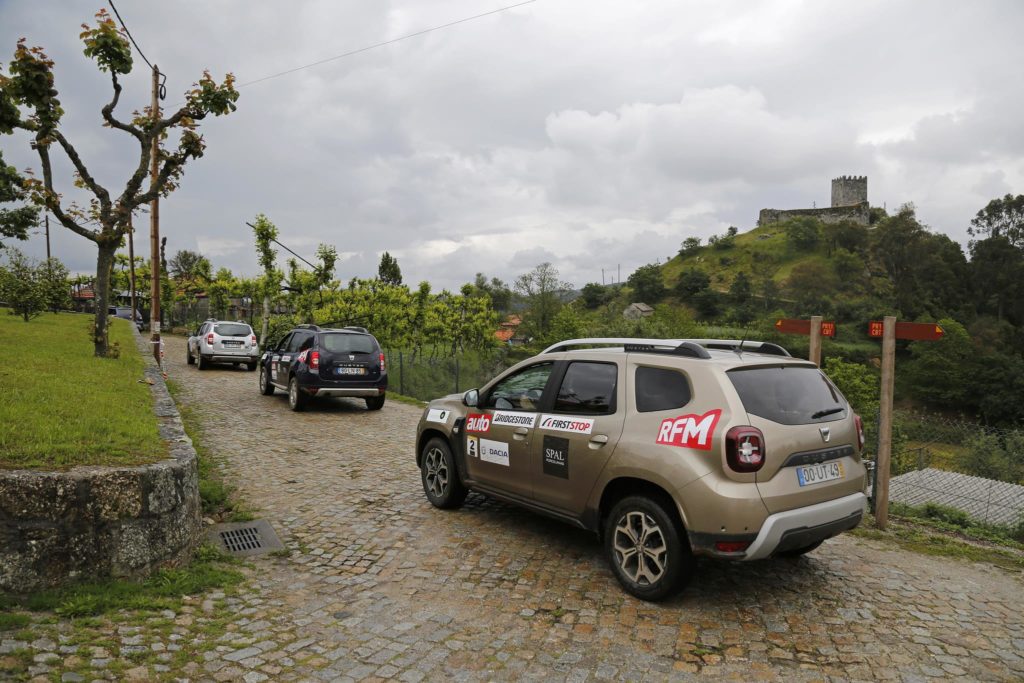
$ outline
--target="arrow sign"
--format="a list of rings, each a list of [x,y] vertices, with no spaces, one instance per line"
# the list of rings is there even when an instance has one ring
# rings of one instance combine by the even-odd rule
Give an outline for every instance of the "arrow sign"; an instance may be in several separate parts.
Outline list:
[[[780,333],[810,335],[811,329],[811,321],[804,319],[778,319],[774,325]],[[836,323],[833,321],[822,321],[820,331],[821,336],[834,338],[836,331]]]
[[[895,328],[895,335],[896,339],[913,340],[929,340],[933,341],[941,339],[944,334],[943,328],[935,323],[925,323],[897,322]],[[880,339],[883,335],[883,321],[869,321],[868,336]]]

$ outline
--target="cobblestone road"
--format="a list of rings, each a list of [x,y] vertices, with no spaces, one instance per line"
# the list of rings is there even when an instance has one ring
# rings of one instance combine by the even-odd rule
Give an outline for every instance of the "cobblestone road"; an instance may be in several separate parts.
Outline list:
[[[435,511],[423,496],[411,449],[419,409],[390,401],[381,412],[367,412],[361,402],[337,399],[312,403],[305,413],[291,413],[282,394],[264,398],[257,391],[257,374],[222,366],[201,372],[184,364],[184,340],[171,336],[167,345],[169,371],[201,427],[203,444],[222,458],[227,475],[260,516],[269,520],[292,552],[289,557],[255,557],[247,586],[239,597],[226,597],[237,617],[201,659],[184,664],[136,666],[115,676],[138,680],[173,677],[221,681],[392,679],[403,681],[436,680],[894,680],[1024,680],[1024,582],[1021,577],[989,566],[914,554],[849,536],[833,539],[807,558],[743,564],[701,562],[696,581],[676,599],[657,605],[640,602],[622,592],[604,563],[596,539],[536,515],[473,495],[459,512]],[[107,647],[93,648],[93,665],[152,649],[167,664],[183,639],[198,637],[191,630],[223,595],[213,594],[147,625],[115,630]],[[59,653],[80,652],[67,635],[31,643],[40,680],[49,680]],[[3,641],[0,656],[27,644]],[[56,633],[74,633],[62,622]]]
[[[183,341],[170,340],[171,372],[184,389],[182,400],[197,409],[205,445],[220,454],[245,497],[269,519],[293,553],[289,558],[258,558],[255,588],[239,624],[254,644],[204,662],[201,672],[222,679],[232,676],[323,679],[474,680],[488,679],[649,680],[714,677],[735,680],[927,680],[931,679],[1020,680],[1024,674],[1024,582],[1000,569],[913,554],[847,536],[831,541],[807,558],[744,564],[702,562],[697,580],[678,598],[656,606],[640,602],[622,592],[603,562],[598,541],[561,524],[475,495],[459,512],[435,511],[423,496],[411,453],[418,408],[391,402],[380,412],[367,412],[360,401],[337,399],[313,403],[305,413],[290,413],[283,396],[260,397],[254,373],[224,367],[202,372],[184,365]]]

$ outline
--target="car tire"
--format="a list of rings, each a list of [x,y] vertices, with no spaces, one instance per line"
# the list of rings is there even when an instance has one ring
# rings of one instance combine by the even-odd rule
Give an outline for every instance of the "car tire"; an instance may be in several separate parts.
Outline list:
[[[825,540],[820,540],[803,547],[792,549],[780,552],[776,554],[778,557],[789,558],[798,558],[817,549]]]
[[[197,360],[197,366],[200,371],[208,369],[210,362],[203,356],[201,352],[199,352]]]
[[[425,494],[432,505],[441,509],[454,509],[462,506],[469,491],[460,480],[449,444],[443,438],[435,437],[426,443],[421,454],[421,480]]]
[[[307,402],[308,396],[299,389],[297,378],[292,376],[288,385],[288,399],[290,410],[297,412],[303,410]]]
[[[659,601],[680,590],[692,577],[695,561],[688,545],[681,536],[681,527],[662,501],[640,495],[626,496],[614,506],[605,521],[604,530],[605,554],[614,574],[624,589],[633,596],[648,601]]]
[[[195,359],[192,355],[190,350],[187,346],[186,352],[187,350],[187,365],[194,365],[195,363]]]
[[[265,367],[261,366],[259,372],[259,386],[261,394],[268,396],[272,395],[275,389],[274,385],[270,382],[270,379],[266,371]]]
[[[386,396],[382,394],[376,397],[371,397],[365,398],[366,405],[368,410],[373,411],[382,409],[385,403]]]
[[[247,370],[251,372],[252,371],[256,370],[258,363],[258,362],[253,361],[255,362],[250,362],[246,364]]]

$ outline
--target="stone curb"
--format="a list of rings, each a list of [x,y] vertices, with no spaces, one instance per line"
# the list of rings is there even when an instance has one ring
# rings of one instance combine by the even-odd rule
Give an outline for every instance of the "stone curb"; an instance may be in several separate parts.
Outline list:
[[[153,464],[129,467],[78,466],[66,471],[0,470],[0,590],[21,594],[80,580],[144,576],[162,566],[187,562],[201,537],[201,526],[197,456],[151,351],[151,344],[133,327],[135,343],[145,362],[145,378],[149,380],[160,435],[167,445],[169,457]]]

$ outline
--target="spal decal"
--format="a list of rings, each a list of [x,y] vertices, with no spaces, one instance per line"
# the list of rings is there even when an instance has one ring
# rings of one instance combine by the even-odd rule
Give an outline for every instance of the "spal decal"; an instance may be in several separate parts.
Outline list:
[[[578,434],[591,434],[594,424],[594,419],[568,416],[548,415],[545,414],[540,417],[539,427],[543,429],[553,430],[573,433]]]
[[[544,474],[565,479],[569,479],[569,456],[570,444],[568,439],[546,435],[543,438],[543,470]]]
[[[496,411],[491,418],[491,423],[495,426],[508,426],[534,428],[538,417],[536,413],[528,413],[501,411]]]
[[[722,413],[721,409],[715,409],[700,415],[690,414],[663,420],[658,432],[657,443],[667,445],[700,450],[711,450],[713,433]]]
[[[484,414],[468,414],[466,420],[466,426],[465,428],[467,432],[484,433],[488,433],[491,422],[490,417]]]
[[[509,467],[509,448],[507,443],[493,441],[485,439],[480,439],[480,458],[482,461]]]
[[[430,408],[427,413],[426,421],[430,422],[447,423],[452,411],[445,409],[440,409]]]

